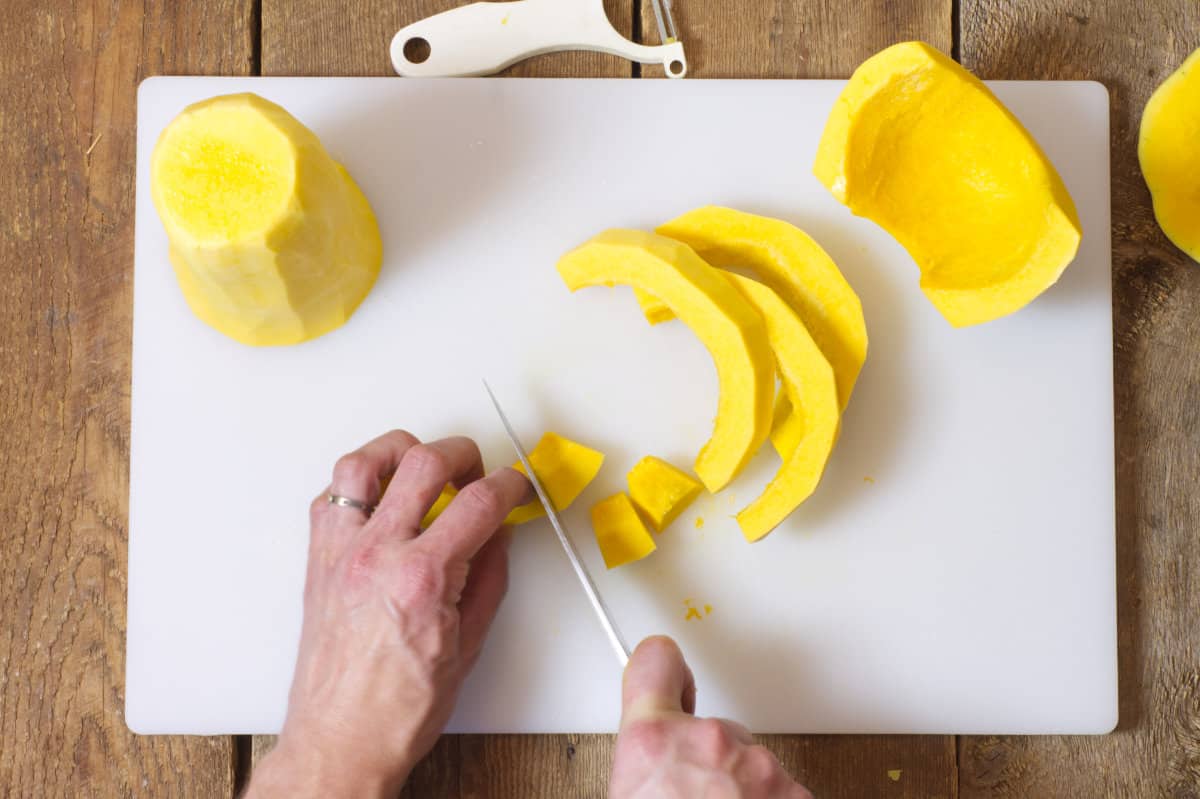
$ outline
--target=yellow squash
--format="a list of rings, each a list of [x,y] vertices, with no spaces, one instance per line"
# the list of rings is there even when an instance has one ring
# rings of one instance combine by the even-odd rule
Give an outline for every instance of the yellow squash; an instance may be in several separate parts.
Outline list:
[[[781,458],[786,458],[797,446],[804,431],[802,414],[793,414],[791,403],[785,390],[777,393],[774,412],[774,416],[770,438],[773,447]]]
[[[1142,171],[1153,198],[1154,212],[1160,226],[1173,243],[1195,260],[1200,261],[1200,50],[1196,50],[1184,62],[1154,93],[1146,106],[1141,123],[1138,152]]]
[[[655,531],[660,533],[680,515],[702,491],[703,486],[689,475],[663,460],[653,456],[647,456],[639,461],[627,475],[630,497],[634,505],[641,511]]]
[[[656,325],[675,318],[673,313],[668,306],[656,297],[640,289],[634,288],[634,292],[638,303],[648,323],[652,325]]]
[[[752,542],[764,537],[815,490],[837,437],[840,414],[835,373],[796,312],[769,287],[740,275],[730,273],[729,278],[759,311],[765,321],[783,387],[789,398],[793,415],[800,430],[798,442],[786,456],[778,472],[758,498],[736,515],[745,539]]]
[[[620,493],[602,500],[592,507],[591,514],[594,533],[607,568],[612,569],[640,559],[656,550],[655,542],[626,494]]]
[[[813,172],[835,197],[857,215],[869,217],[893,235],[910,253],[921,270],[921,288],[935,307],[956,327],[986,322],[1018,310],[1056,282],[1076,254],[1082,233],[1075,206],[1059,175],[1030,134],[981,81],[937,50],[919,41],[890,46],[862,64],[847,83],[830,114],[819,145]]]
[[[716,206],[707,206],[689,212],[659,227],[656,232],[689,244],[704,260],[717,267],[749,269],[783,298],[798,314],[834,370],[838,381],[840,406],[846,406],[866,356],[868,340],[861,302],[832,259],[815,241],[800,229],[784,221]]]
[[[570,506],[598,474],[604,459],[602,453],[552,432],[547,432],[528,454],[532,466],[556,510],[561,511]],[[518,525],[545,516],[545,511],[539,500],[535,500],[516,508],[505,518],[505,524]],[[422,522],[422,527],[428,527],[445,509],[456,494],[455,487],[447,485]],[[523,465],[518,462],[511,467],[524,473]]]
[[[770,432],[775,372],[763,319],[721,272],[708,265],[686,244],[651,233],[633,230],[612,230],[602,233],[561,258],[557,269],[571,291],[589,286],[627,284],[660,298],[702,341],[715,361],[719,384],[719,402],[712,437],[698,455],[693,469],[708,489],[714,493],[729,483],[749,461]]]
[[[380,233],[370,206],[346,170],[329,155],[315,134],[279,106],[250,93],[216,97],[188,107],[163,130],[151,157],[151,195],[167,232],[170,258],[186,302],[201,320],[241,343],[258,346],[294,344],[317,337],[345,323],[370,290],[378,274],[382,257]]]

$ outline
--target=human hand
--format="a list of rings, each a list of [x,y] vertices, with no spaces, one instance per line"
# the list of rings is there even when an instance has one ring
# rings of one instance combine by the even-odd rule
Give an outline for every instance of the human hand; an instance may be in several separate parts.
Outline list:
[[[450,438],[424,445],[407,432],[394,430],[337,461],[331,488],[312,502],[303,625],[286,720],[275,749],[256,770],[247,797],[380,796],[396,794],[416,762],[432,748],[452,712],[461,684],[476,660],[507,585],[508,531],[497,534],[508,511],[529,499],[531,485],[521,473],[506,468],[485,477],[478,447],[467,438]],[[461,491],[427,531],[420,531],[421,521],[448,481]],[[328,503],[330,492],[375,506],[374,513]]]
[[[754,742],[749,730],[734,721],[694,717],[696,689],[693,676],[674,640],[662,636],[645,639],[634,651],[624,673],[621,728],[617,738],[609,799],[727,798],[732,799],[812,799],[812,795],[790,777],[770,751]]]

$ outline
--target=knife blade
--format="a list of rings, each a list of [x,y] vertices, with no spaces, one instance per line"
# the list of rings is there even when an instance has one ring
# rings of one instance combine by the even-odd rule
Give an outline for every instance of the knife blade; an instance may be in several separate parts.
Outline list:
[[[548,495],[533,469],[527,453],[517,436],[486,379],[483,384],[506,432],[531,483],[578,577],[622,668],[628,663],[629,649],[614,621],[610,611],[600,595],[587,569],[566,532],[562,522]]]

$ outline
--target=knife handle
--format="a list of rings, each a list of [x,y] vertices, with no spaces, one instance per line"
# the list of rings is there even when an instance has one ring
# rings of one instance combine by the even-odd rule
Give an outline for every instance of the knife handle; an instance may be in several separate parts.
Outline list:
[[[408,77],[476,76],[492,74],[531,56],[566,50],[584,50],[604,52],[642,63],[661,63],[668,77],[683,77],[688,70],[682,43],[675,40],[656,46],[641,45],[628,40],[615,30],[604,11],[602,0],[514,0],[510,2],[478,2],[449,10],[416,22],[398,31],[390,44],[390,55],[396,73]]]

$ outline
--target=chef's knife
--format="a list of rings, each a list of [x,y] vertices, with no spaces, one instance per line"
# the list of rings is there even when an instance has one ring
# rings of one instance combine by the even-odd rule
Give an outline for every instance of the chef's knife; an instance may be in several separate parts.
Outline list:
[[[484,380],[484,386],[526,473],[553,526],[606,634],[622,668],[628,663],[629,649],[614,622],[610,612],[597,590],[587,570],[566,531],[548,495],[533,469],[526,451],[521,444],[489,385]]]

